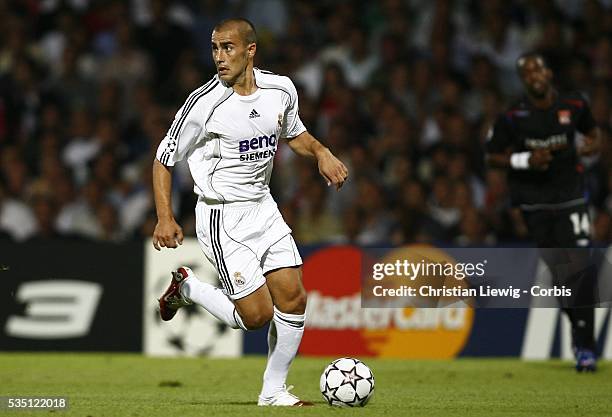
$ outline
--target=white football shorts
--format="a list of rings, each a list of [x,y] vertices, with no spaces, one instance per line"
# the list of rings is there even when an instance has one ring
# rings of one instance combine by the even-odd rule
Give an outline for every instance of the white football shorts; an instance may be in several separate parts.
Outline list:
[[[198,240],[205,255],[217,270],[223,291],[227,296],[234,300],[246,297],[265,284],[265,273],[284,267],[292,267],[301,265],[302,261],[289,227],[285,222],[272,196],[267,196],[256,202],[246,202],[209,204],[200,197],[196,206],[196,231]]]

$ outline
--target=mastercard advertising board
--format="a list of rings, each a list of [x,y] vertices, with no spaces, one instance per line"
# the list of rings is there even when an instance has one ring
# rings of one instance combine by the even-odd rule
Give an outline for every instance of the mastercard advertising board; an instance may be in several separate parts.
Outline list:
[[[422,307],[394,306],[385,306],[362,308],[362,281],[364,265],[368,265],[376,260],[368,259],[370,252],[350,246],[324,248],[314,252],[305,260],[304,267],[305,286],[308,294],[308,301],[306,329],[299,352],[304,355],[322,355],[326,356],[343,355],[409,358],[450,358],[458,356],[463,349],[471,332],[474,319],[474,310],[466,303],[458,306],[450,300],[438,300],[441,307],[434,308],[430,305]],[[417,260],[423,258],[452,262],[452,258],[441,250],[427,247],[412,248],[407,246],[385,254],[385,262],[400,258]]]

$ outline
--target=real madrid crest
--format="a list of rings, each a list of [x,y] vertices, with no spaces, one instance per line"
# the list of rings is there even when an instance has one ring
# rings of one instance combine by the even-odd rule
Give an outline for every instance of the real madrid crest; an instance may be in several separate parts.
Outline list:
[[[244,284],[245,286],[245,281],[240,272],[235,272],[233,275],[234,279],[234,283],[239,287],[242,287]]]

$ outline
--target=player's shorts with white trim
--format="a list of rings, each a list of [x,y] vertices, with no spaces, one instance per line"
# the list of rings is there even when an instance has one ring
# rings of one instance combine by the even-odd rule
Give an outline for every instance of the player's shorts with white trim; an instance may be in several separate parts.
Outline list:
[[[256,202],[220,203],[210,203],[200,198],[196,206],[196,231],[199,243],[205,255],[217,269],[223,292],[229,297],[234,300],[246,297],[265,283],[265,273],[281,268],[298,266],[303,263],[291,234],[291,230],[282,217],[276,203],[271,196],[267,196]]]

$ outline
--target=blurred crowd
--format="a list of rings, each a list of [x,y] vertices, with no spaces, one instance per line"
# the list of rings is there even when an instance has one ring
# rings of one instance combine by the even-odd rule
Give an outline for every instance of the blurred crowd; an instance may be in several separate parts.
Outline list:
[[[579,91],[590,100],[594,117],[606,137],[601,155],[584,161],[596,243],[612,242],[612,149],[608,138],[612,121],[612,1],[582,0],[402,0],[360,1],[310,0],[192,1],[0,0],[0,235],[19,241],[65,238],[116,242],[150,237],[156,221],[151,185],[151,165],[158,144],[187,95],[215,74],[210,52],[211,28],[222,18],[242,16],[254,22],[259,34],[256,66],[292,77],[300,93],[300,116],[309,130],[344,160],[350,171],[350,179],[340,193],[326,186],[312,161],[299,159],[282,143],[276,157],[271,189],[298,241],[303,244],[334,242],[381,245],[427,242],[477,246],[521,242],[527,234],[520,215],[510,207],[504,171],[488,170],[484,163],[483,142],[495,117],[522,94],[514,62],[523,51],[541,51],[554,71],[557,88]],[[187,235],[194,235],[194,196],[188,168],[182,163],[174,170],[175,214]]]

